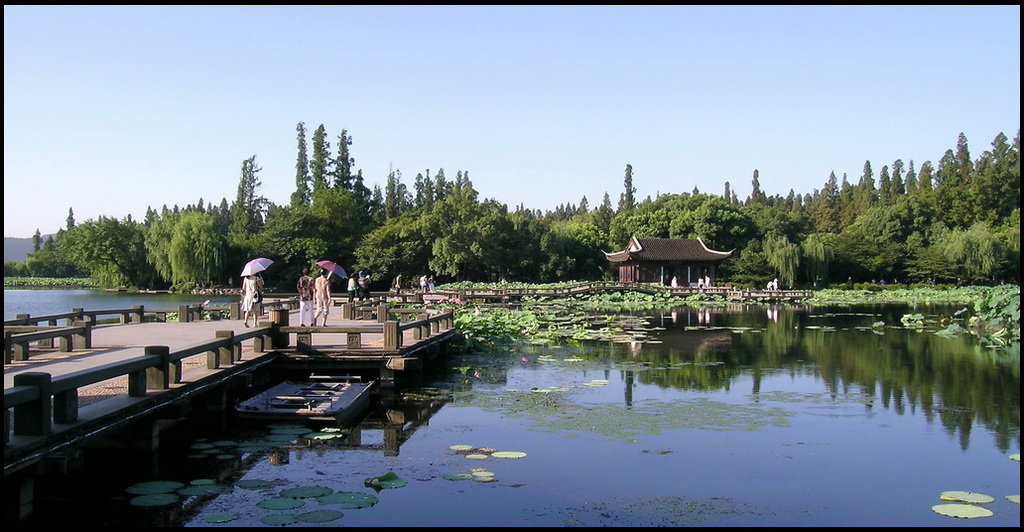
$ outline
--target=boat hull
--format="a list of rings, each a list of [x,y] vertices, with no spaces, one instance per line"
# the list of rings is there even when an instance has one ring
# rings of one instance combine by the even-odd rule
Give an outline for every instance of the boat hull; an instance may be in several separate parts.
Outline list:
[[[313,380],[311,381],[285,381],[237,405],[236,409],[240,418],[271,421],[319,421],[347,424],[355,420],[369,408],[373,381],[367,382],[344,380]]]

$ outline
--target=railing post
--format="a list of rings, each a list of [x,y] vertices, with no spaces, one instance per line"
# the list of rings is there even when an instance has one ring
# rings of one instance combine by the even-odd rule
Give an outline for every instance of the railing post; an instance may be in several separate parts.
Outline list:
[[[234,341],[234,334],[233,330],[220,330],[216,332],[216,338],[221,338],[226,340],[225,344],[219,348],[219,359],[221,365],[229,365],[241,360],[241,350],[236,348],[236,344]]]
[[[191,321],[190,313],[189,309],[189,305],[179,305],[178,318],[179,323],[186,323]]]
[[[399,322],[395,321],[385,321],[383,324],[383,345],[384,349],[397,349],[401,347],[401,336],[399,328]]]
[[[72,326],[85,328],[83,332],[73,336],[72,343],[72,350],[91,349],[91,337],[92,323],[84,320],[77,320],[72,323]]]
[[[271,339],[271,345],[273,349],[287,348],[289,345],[289,334],[280,332],[280,328],[289,326],[290,317],[288,309],[272,309],[270,312],[272,332]]]
[[[242,314],[240,308],[240,302],[232,302],[229,306],[230,319],[235,320],[242,319]]]
[[[417,315],[416,316],[416,320],[421,323],[414,329],[414,339],[419,340],[430,336],[429,324],[427,321],[430,316],[426,313],[422,313]]]
[[[4,345],[5,354],[4,361],[5,364],[11,364],[13,361],[13,351],[12,347],[11,338],[13,333],[9,331],[4,331],[5,340]]]
[[[168,346],[145,346],[143,355],[148,356],[157,357],[158,363],[154,366],[146,369],[146,388],[149,390],[165,390],[169,389],[171,380],[171,370],[169,362],[169,355],[170,351]]]
[[[387,303],[382,303],[377,306],[377,321],[380,323],[387,323],[389,316],[389,307]]]
[[[131,323],[144,323],[144,305],[138,305],[132,307],[136,310],[132,315],[131,319]]]
[[[36,399],[27,403],[13,407],[14,424],[13,435],[36,436],[49,436],[52,432],[52,406],[51,375],[43,372],[26,372],[14,375],[13,386],[31,386],[38,389],[39,395]]]

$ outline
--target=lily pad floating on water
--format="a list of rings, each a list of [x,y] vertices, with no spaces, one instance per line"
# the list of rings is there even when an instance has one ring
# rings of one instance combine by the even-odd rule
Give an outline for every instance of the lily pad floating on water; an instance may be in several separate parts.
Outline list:
[[[193,485],[177,490],[177,494],[184,496],[201,496],[222,493],[226,487],[213,484],[207,484],[205,485]]]
[[[1005,497],[1007,501],[1017,504],[1020,504],[1020,495],[1018,494],[1016,495],[1008,495]]]
[[[452,474],[446,474],[442,476],[446,480],[453,481],[468,480],[474,477],[473,475],[465,473],[456,473]]]
[[[449,446],[449,450],[460,451],[467,451],[473,449],[473,446],[469,445],[461,444],[454,444],[456,445],[451,445]]]
[[[1019,453],[1016,453],[1009,455],[1009,459],[1014,460],[1012,461],[1020,462],[1020,455]]]
[[[320,496],[315,499],[321,504],[340,504],[342,508],[349,509],[357,509],[375,506],[379,500],[375,495],[367,493],[355,492],[337,492],[331,494]]]
[[[275,497],[261,501],[255,505],[261,508],[271,510],[285,510],[298,508],[304,506],[305,504],[304,500],[281,496],[283,497]]]
[[[125,491],[131,494],[140,495],[166,493],[172,492],[185,486],[183,483],[174,481],[146,481],[128,487]]]
[[[940,500],[945,501],[951,501],[967,503],[982,504],[990,503],[994,501],[994,497],[985,494],[972,492],[953,490],[955,491],[945,491],[940,494]]]
[[[522,458],[528,455],[524,452],[514,451],[498,451],[491,454],[492,457],[499,458],[513,459]]]
[[[248,480],[241,480],[233,484],[238,488],[250,490],[256,490],[269,488],[273,486],[272,482],[264,480],[252,479]]]
[[[932,510],[942,515],[958,518],[972,518],[989,517],[993,515],[993,512],[983,507],[970,504],[956,503],[950,503],[948,504],[941,504],[933,506]]]
[[[365,479],[364,484],[370,487],[386,489],[390,489],[403,487],[407,485],[408,481],[400,478],[393,472],[389,472],[384,475],[377,477],[373,477]]]
[[[467,459],[474,460],[481,460],[486,459],[489,455],[481,453],[473,453],[465,455]]]
[[[306,487],[297,487],[283,490],[280,494],[281,496],[290,497],[298,499],[309,498],[316,498],[333,493],[333,490],[329,488],[317,486],[308,486]]]
[[[140,495],[133,498],[129,501],[131,505],[138,506],[148,507],[155,506],[163,506],[177,503],[180,499],[179,496],[173,493],[150,493],[152,494]]]
[[[344,516],[344,513],[340,511],[328,509],[312,511],[297,515],[296,518],[301,521],[312,523],[324,523],[336,520]]]

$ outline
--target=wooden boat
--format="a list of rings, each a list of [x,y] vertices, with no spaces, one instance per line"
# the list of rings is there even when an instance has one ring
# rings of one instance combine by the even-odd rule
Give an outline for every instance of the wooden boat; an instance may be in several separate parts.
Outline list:
[[[363,382],[359,377],[345,376],[314,376],[308,381],[285,381],[237,405],[236,409],[241,418],[272,421],[291,421],[302,420],[334,422],[341,425],[347,424],[357,419],[369,406],[371,393],[375,381]]]

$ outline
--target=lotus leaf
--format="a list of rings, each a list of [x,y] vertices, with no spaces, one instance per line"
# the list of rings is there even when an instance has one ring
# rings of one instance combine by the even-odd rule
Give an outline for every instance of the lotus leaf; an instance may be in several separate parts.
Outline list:
[[[1005,497],[1008,501],[1016,504],[1020,504],[1020,495],[1018,494],[1016,495],[1008,495]]]
[[[449,446],[450,451],[451,450],[458,451],[465,451],[470,450],[473,448],[471,445],[458,444]]]
[[[184,496],[200,496],[220,493],[225,490],[225,486],[213,485],[193,485],[177,490],[177,493]]]
[[[129,487],[125,491],[131,494],[140,495],[164,493],[169,493],[186,486],[183,483],[174,481],[150,481],[139,483]]]
[[[475,453],[465,455],[467,459],[476,460],[480,460],[485,459],[489,456],[487,454]]]
[[[1014,461],[1020,462],[1020,455],[1019,453],[1015,453],[1010,455],[1009,454],[1009,458]]]
[[[526,457],[528,455],[524,452],[514,451],[497,451],[490,455],[496,458],[509,458],[513,459]]]
[[[312,511],[297,515],[297,519],[305,522],[316,523],[324,523],[338,519],[344,516],[343,512],[335,510],[326,509],[324,510],[320,510]]]
[[[315,499],[321,504],[340,504],[342,508],[351,509],[356,509],[375,506],[379,500],[375,495],[366,493],[356,492],[337,492],[331,494],[320,496]]]
[[[267,516],[261,519],[261,523],[271,526],[284,526],[294,524],[298,522],[298,520],[295,516],[282,514],[273,515]]]
[[[264,500],[258,503],[257,506],[264,509],[273,510],[285,510],[297,508],[304,506],[305,504],[304,500],[281,496],[283,497],[276,497]]]
[[[969,518],[990,517],[994,513],[985,508],[969,504],[955,503],[949,504],[941,504],[933,506],[932,510],[942,515],[959,518]]]
[[[309,486],[307,487],[297,487],[283,490],[280,495],[282,496],[296,498],[300,499],[305,498],[315,498],[333,493],[333,490],[329,488],[317,486]]]
[[[364,481],[364,484],[370,487],[386,489],[403,487],[407,485],[408,481],[400,478],[393,472],[389,472],[384,475],[373,478],[369,478]]]
[[[270,481],[262,480],[241,480],[237,482],[236,481],[235,486],[242,489],[255,490],[269,488],[274,485]]]
[[[212,479],[195,479],[191,481],[190,482],[191,485],[206,485],[215,484],[216,482]]]
[[[947,501],[952,501],[968,503],[985,504],[995,501],[994,497],[985,494],[963,491],[945,491],[940,494],[940,500]]]
[[[179,499],[178,495],[171,493],[150,493],[152,494],[141,495],[133,498],[128,502],[135,506],[163,506],[177,503]]]
[[[442,477],[446,480],[454,481],[465,480],[473,479],[473,475],[464,473],[458,473],[454,474],[446,474]]]

